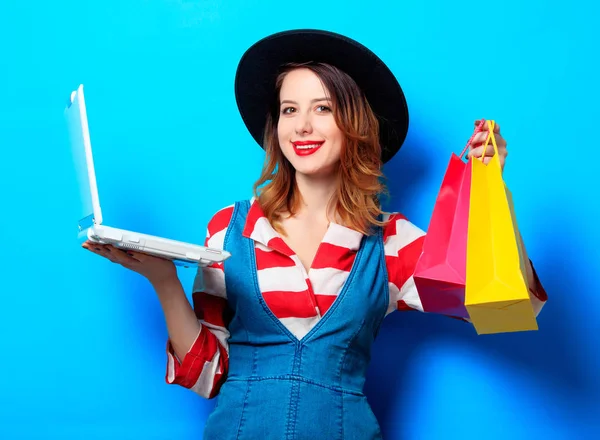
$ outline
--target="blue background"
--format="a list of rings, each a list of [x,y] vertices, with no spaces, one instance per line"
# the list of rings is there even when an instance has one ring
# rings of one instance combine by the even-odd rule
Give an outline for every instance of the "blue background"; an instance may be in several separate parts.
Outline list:
[[[497,120],[510,146],[505,178],[512,191],[524,240],[551,299],[539,318],[540,331],[477,337],[471,327],[454,320],[415,313],[390,315],[377,342],[367,384],[367,394],[387,439],[472,439],[591,438],[600,436],[599,296],[597,286],[599,236],[597,106],[597,7],[591,2],[451,2],[436,0],[421,2],[307,1],[64,1],[55,2],[4,0],[0,6],[0,240],[1,246],[0,439],[152,439],[199,438],[214,401],[205,401],[185,389],[164,384],[166,330],[160,306],[149,284],[141,277],[79,248],[76,238],[77,194],[62,111],[70,91],[84,82],[104,215],[107,223],[176,239],[203,242],[207,220],[217,209],[249,196],[263,157],[238,117],[232,86],[237,62],[248,45],[273,32],[296,27],[316,27],[344,33],[368,45],[385,60],[404,86],[411,112],[410,134],[401,152],[386,168],[393,198],[388,208],[402,211],[425,229],[450,153],[461,151],[478,117]],[[194,272],[181,269],[180,275],[189,294]]]

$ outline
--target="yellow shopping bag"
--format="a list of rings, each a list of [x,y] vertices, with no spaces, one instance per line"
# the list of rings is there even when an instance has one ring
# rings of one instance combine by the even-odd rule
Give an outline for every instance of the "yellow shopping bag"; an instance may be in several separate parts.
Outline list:
[[[497,145],[493,133],[495,121],[488,121],[489,133],[484,145],[484,149],[492,142],[496,153],[487,165],[483,163],[483,159],[471,159],[472,174],[467,245],[467,258],[465,304],[470,318],[478,334],[485,334],[534,330],[538,329],[536,317],[530,298],[522,250],[516,235],[518,231],[511,194],[503,180]]]

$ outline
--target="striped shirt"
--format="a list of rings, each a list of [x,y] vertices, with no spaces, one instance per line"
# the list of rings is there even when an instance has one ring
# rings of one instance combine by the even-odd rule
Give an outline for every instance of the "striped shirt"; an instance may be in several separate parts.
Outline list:
[[[364,234],[335,223],[331,223],[320,245],[308,272],[301,261],[269,223],[256,199],[252,198],[242,236],[252,239],[255,245],[257,272],[259,287],[265,301],[272,313],[299,339],[306,335],[328,310],[342,289],[351,269]],[[227,375],[228,365],[228,322],[227,293],[222,263],[200,268],[195,280],[192,295],[194,310],[201,326],[198,336],[182,362],[177,358],[168,340],[166,383],[182,385],[207,398],[216,396]],[[384,248],[389,287],[389,302],[387,314],[397,310],[424,310],[412,277],[421,252],[425,233],[399,213],[387,214],[388,222],[383,232]],[[218,211],[209,222],[205,245],[214,248],[223,248],[224,240],[234,209],[232,205]],[[548,298],[536,275],[536,288],[533,301],[537,315]]]

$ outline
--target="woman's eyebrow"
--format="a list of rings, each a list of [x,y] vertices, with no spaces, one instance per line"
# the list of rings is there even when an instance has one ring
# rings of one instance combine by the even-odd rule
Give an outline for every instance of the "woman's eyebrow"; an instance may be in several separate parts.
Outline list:
[[[284,100],[282,101],[281,101],[280,105],[285,104],[293,104],[297,105],[298,104],[296,101],[290,100]],[[312,103],[313,103],[321,101],[330,101],[330,99],[325,97],[321,98],[312,99],[311,102]]]

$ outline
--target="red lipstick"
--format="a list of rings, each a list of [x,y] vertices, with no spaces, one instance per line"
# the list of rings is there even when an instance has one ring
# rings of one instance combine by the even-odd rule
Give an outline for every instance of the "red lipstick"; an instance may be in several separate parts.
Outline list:
[[[307,156],[313,154],[323,145],[324,141],[313,141],[309,140],[307,141],[300,141],[292,142],[294,149],[295,153],[299,156]]]

